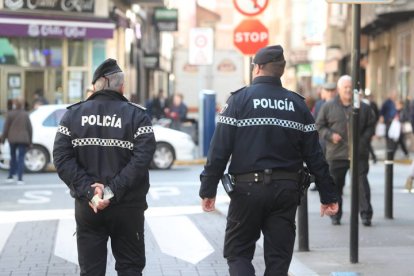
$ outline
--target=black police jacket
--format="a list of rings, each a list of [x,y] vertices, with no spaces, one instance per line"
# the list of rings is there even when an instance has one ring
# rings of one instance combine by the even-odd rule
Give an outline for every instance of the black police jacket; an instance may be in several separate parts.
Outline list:
[[[265,76],[255,77],[251,86],[243,88],[232,93],[220,114],[218,121],[210,146],[207,158],[207,162],[201,175],[201,185],[199,195],[203,198],[211,198],[216,195],[218,183],[224,172],[228,161],[231,155],[231,160],[228,170],[229,174],[240,174],[261,171],[265,169],[278,169],[290,172],[299,172],[305,162],[311,173],[315,175],[316,180],[321,196],[321,202],[325,204],[338,201],[333,181],[329,173],[329,169],[318,141],[318,134],[315,127],[314,119],[304,101],[303,97],[282,87],[280,78]]]
[[[102,90],[95,93],[86,101],[70,106],[61,121],[55,139],[53,152],[54,162],[59,176],[69,188],[72,196],[77,199],[86,199],[90,200],[93,196],[92,184],[98,182],[110,187],[114,194],[114,197],[111,204],[120,204],[147,208],[146,197],[149,187],[149,166],[155,150],[155,140],[152,126],[149,118],[144,108],[130,102],[118,92],[106,90]]]

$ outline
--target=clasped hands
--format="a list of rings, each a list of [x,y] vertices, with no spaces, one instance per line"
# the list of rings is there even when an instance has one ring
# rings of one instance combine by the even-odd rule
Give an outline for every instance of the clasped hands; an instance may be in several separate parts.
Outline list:
[[[93,200],[94,204],[91,202],[89,202],[89,206],[93,209],[94,213],[97,213],[99,209],[100,211],[105,209],[105,208],[109,206],[110,202],[109,199],[103,199],[104,191],[104,185],[100,183],[95,183],[90,186],[94,188],[94,195]]]

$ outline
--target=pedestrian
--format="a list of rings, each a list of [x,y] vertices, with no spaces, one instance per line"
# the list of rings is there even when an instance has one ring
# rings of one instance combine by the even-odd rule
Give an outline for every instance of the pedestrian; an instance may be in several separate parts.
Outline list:
[[[316,119],[321,108],[324,103],[332,99],[336,96],[336,83],[330,82],[328,82],[323,85],[321,93],[320,98],[315,104],[314,108],[312,110],[312,114],[316,121]]]
[[[10,183],[14,181],[14,176],[17,175],[17,184],[24,184],[23,177],[24,170],[25,168],[24,159],[27,149],[32,143],[32,126],[28,112],[24,108],[25,101],[21,98],[16,98],[13,102],[14,109],[8,111],[4,126],[3,134],[0,138],[0,142],[4,143],[7,138],[10,148],[10,163],[8,177],[6,181]]]
[[[224,172],[231,155],[230,164],[228,170],[235,182],[234,191],[228,194],[231,199],[227,217],[224,247],[224,256],[227,260],[230,275],[255,275],[254,268],[251,262],[254,254],[256,242],[262,232],[264,236],[264,257],[266,268],[265,275],[287,275],[293,252],[295,236],[295,215],[300,196],[299,175],[304,162],[315,176],[321,200],[321,215],[333,215],[338,209],[336,190],[318,141],[318,134],[315,128],[314,120],[302,96],[282,87],[281,78],[286,64],[281,46],[277,45],[263,48],[256,54],[252,71],[253,81],[251,86],[242,88],[232,94],[221,111],[208,153],[207,162],[200,176],[201,182],[199,194],[203,210],[209,212],[214,210],[218,183]]]
[[[316,123],[319,132],[326,142],[326,158],[329,164],[330,173],[333,178],[339,194],[339,212],[331,217],[332,225],[340,225],[340,221],[342,216],[342,201],[343,189],[345,185],[346,174],[350,166],[350,136],[353,92],[352,91],[352,80],[350,76],[344,75],[337,81],[338,95],[333,100],[324,104],[318,116]],[[359,127],[358,131],[359,135],[358,160],[359,210],[363,225],[370,227],[373,213],[370,197],[370,188],[367,176],[369,171],[369,143],[375,131],[375,116],[373,111],[370,106],[361,101],[359,115]]]
[[[44,93],[43,89],[39,88],[34,92],[33,96],[34,100],[33,101],[33,109],[37,109],[40,105],[45,105],[49,104],[48,100],[44,97]]]
[[[158,120],[162,118],[165,118],[165,114],[164,110],[166,107],[166,98],[162,89],[160,89],[157,96],[153,98],[151,106],[152,106],[152,110],[151,115],[152,113],[152,118],[154,118]]]
[[[171,128],[179,130],[181,129],[181,123],[185,121],[186,122],[188,109],[186,105],[183,101],[183,95],[179,93],[177,93],[173,95],[172,102],[165,110],[166,116],[172,120],[171,127]]]
[[[399,138],[395,140],[393,139],[389,139],[389,148],[392,152],[392,158],[394,159],[398,146],[401,146],[401,148],[404,154],[407,159],[409,158],[409,152],[405,143],[405,134],[402,127],[404,123],[410,123],[410,118],[409,111],[405,109],[405,107],[404,103],[401,99],[397,99],[395,102],[396,113],[395,114],[393,120],[396,120],[400,122],[400,133],[398,137]]]
[[[373,99],[371,91],[369,89],[365,89],[365,91],[364,96],[362,100],[363,101],[370,106],[374,113],[376,125],[378,122],[380,117],[378,107],[374,99]],[[373,138],[372,137],[369,146],[369,154],[371,155],[374,165],[377,161],[377,157],[374,150],[372,143]]]
[[[78,258],[81,275],[105,275],[107,256],[107,241],[110,236],[112,250],[118,275],[141,275],[145,265],[144,230],[144,212],[147,208],[146,195],[149,188],[149,165],[155,150],[155,140],[152,125],[143,107],[129,101],[123,96],[124,88],[124,74],[114,59],[106,59],[94,72],[92,83],[95,92],[86,100],[70,106],[61,121],[55,138],[53,156],[58,175],[69,188],[71,196],[75,198],[75,212]]]

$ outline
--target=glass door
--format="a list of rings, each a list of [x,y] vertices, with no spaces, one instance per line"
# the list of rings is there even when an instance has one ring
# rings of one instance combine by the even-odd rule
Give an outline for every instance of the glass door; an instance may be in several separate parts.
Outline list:
[[[0,69],[0,111],[3,112],[11,108],[12,106],[11,101],[15,98],[20,97],[24,97],[24,75],[22,70],[18,68],[10,68],[4,67]]]

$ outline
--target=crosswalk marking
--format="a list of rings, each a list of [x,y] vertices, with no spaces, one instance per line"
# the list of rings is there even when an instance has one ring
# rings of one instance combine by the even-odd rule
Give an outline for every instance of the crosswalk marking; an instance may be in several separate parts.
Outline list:
[[[76,230],[76,223],[74,219],[63,219],[59,220],[57,232],[55,242],[54,254],[59,257],[66,260],[76,264],[78,263],[76,236],[74,233]]]
[[[185,216],[172,216],[170,217],[148,217],[147,222],[162,252],[171,256],[181,259],[190,263],[195,264],[202,260],[215,251],[213,248],[203,235],[189,218]]]
[[[0,253],[3,249],[3,248],[15,225],[15,223],[11,222],[7,223],[0,223]]]

